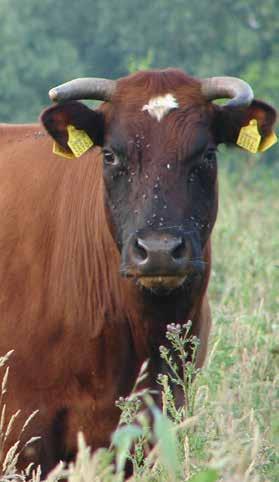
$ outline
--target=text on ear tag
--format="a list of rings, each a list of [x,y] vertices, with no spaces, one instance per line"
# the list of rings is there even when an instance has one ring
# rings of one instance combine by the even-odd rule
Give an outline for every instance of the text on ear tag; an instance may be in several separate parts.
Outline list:
[[[278,139],[274,131],[272,133],[265,137],[261,142],[258,149],[259,152],[263,152],[270,148],[271,147],[276,143],[278,142]]]
[[[257,125],[257,121],[256,119],[252,119],[247,126],[241,128],[239,134],[236,144],[246,150],[255,154],[258,150],[259,144],[260,146],[261,137],[259,133]]]
[[[73,125],[69,125],[67,126],[68,136],[68,141],[67,143],[73,153],[75,157],[79,157],[92,147],[94,144],[92,140],[84,130],[82,130],[76,129]]]
[[[72,159],[75,158],[74,154],[71,152],[66,151],[65,149],[60,146],[57,142],[54,142],[53,145],[53,153],[57,155],[68,159]]]

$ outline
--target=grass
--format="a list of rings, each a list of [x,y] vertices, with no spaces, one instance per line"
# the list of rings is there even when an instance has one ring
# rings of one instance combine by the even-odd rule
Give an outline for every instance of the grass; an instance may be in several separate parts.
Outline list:
[[[279,263],[276,259],[279,251],[279,235],[276,217],[279,207],[279,199],[277,193],[278,178],[274,179],[266,166],[252,165],[241,166],[241,172],[229,179],[224,170],[221,176],[221,206],[219,218],[214,235],[214,268],[210,291],[213,302],[214,324],[211,340],[211,351],[214,343],[218,343],[215,355],[205,370],[204,376],[208,376],[217,411],[221,410],[226,422],[222,428],[217,444],[219,451],[225,444],[221,434],[231,439],[232,448],[231,453],[246,439],[253,450],[257,450],[248,480],[279,481],[279,459],[275,452],[276,442],[278,448],[278,394],[279,340],[278,336],[279,272]],[[237,470],[237,453],[232,459],[232,473]]]
[[[238,165],[238,170],[228,174],[228,168],[220,170],[220,211],[213,237],[213,268],[210,290],[213,319],[213,325],[207,362],[203,370],[197,374],[191,387],[185,389],[185,397],[188,403],[182,410],[175,410],[168,378],[159,379],[164,391],[164,412],[157,411],[148,393],[132,394],[129,400],[121,400],[119,404],[123,411],[123,422],[114,436],[111,451],[102,450],[92,455],[80,433],[79,438],[79,454],[76,462],[66,472],[60,466],[47,480],[52,482],[65,473],[71,482],[87,482],[92,481],[119,482],[123,480],[123,468],[127,455],[133,461],[134,473],[130,481],[166,482],[187,480],[191,482],[275,482],[279,480],[279,440],[278,382],[279,348],[278,328],[279,280],[279,248],[278,215],[279,210],[278,181],[266,166],[258,164],[253,159]],[[183,337],[187,328],[179,327],[173,342],[183,359]],[[146,412],[139,412],[140,402],[148,407],[153,414],[154,426],[152,431]],[[184,367],[184,380],[193,373],[193,366]],[[40,475],[33,473],[32,480],[39,481]],[[11,480],[3,470],[2,480]],[[155,441],[155,448],[150,449],[150,443]],[[112,452],[118,465],[113,464]],[[134,450],[129,454],[129,449],[133,444]],[[26,480],[31,480],[31,476],[25,476]],[[164,350],[161,355],[168,357]]]

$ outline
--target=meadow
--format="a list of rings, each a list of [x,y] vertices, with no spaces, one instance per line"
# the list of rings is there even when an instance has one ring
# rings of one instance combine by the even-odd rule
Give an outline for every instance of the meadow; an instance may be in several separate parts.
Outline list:
[[[134,474],[129,481],[164,482],[179,481],[202,482],[275,482],[279,480],[279,439],[278,382],[279,348],[278,325],[279,285],[278,174],[275,170],[254,157],[246,157],[239,160],[230,160],[220,163],[219,183],[220,187],[220,203],[219,214],[213,237],[213,267],[210,290],[213,324],[207,361],[203,369],[185,389],[186,406],[180,411],[174,406],[168,378],[159,379],[163,388],[164,408],[162,413],[153,405],[151,395],[145,392],[135,393],[127,400],[122,400],[118,403],[122,410],[122,423],[113,439],[111,450],[101,450],[92,455],[80,433],[79,438],[79,453],[76,463],[67,468],[60,466],[47,478],[48,482],[53,482],[61,476],[67,476],[70,482],[119,482],[123,480],[123,467],[127,457],[131,459],[134,469]],[[1,481],[40,480],[40,473],[30,468],[26,475],[16,476],[16,450],[7,457],[3,447]],[[182,357],[187,348],[185,341],[185,328],[179,327],[171,333],[175,349],[180,351]],[[149,429],[148,418],[139,410],[148,404],[155,420],[153,430]],[[196,369],[188,364],[185,368],[185,384]],[[3,439],[7,424],[1,422]],[[149,445],[151,440],[157,444],[152,450]],[[162,355],[169,359],[170,355],[163,350]],[[134,448],[130,456],[128,451],[132,443]]]

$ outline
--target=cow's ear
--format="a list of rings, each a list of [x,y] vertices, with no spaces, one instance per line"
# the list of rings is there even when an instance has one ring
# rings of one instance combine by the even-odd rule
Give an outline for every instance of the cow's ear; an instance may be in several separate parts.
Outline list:
[[[104,117],[102,113],[91,109],[79,102],[73,101],[64,103],[56,104],[44,110],[40,117],[42,123],[52,138],[66,151],[71,152],[68,146],[68,126],[72,125],[77,129],[85,131],[91,139],[95,145],[103,146],[104,136]]]
[[[239,134],[241,128],[247,126],[251,120],[256,119],[259,133],[263,141],[274,132],[274,127],[276,120],[276,111],[273,107],[262,101],[258,100],[254,100],[251,105],[243,108],[229,107],[223,106],[225,107],[216,106],[216,112],[214,126],[215,136],[217,143],[236,144]]]

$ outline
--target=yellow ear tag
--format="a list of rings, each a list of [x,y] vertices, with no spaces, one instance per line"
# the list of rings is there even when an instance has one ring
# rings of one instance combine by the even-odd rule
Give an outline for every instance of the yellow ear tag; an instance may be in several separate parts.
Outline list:
[[[57,155],[68,159],[72,159],[75,158],[74,154],[70,152],[69,152],[64,149],[56,142],[54,142],[53,145],[53,153]]]
[[[261,142],[258,149],[259,152],[263,152],[270,148],[271,147],[276,143],[278,142],[277,136],[276,136],[275,132],[272,132],[272,133],[264,138]]]
[[[259,150],[258,149],[261,139],[257,126],[257,121],[256,119],[252,119],[247,126],[241,128],[239,134],[236,144],[244,149],[248,150],[250,152],[255,153]]]
[[[68,141],[67,143],[70,148],[72,151],[75,157],[79,157],[92,147],[94,144],[90,137],[88,135],[85,131],[76,129],[73,125],[69,125],[67,126],[68,136]]]

